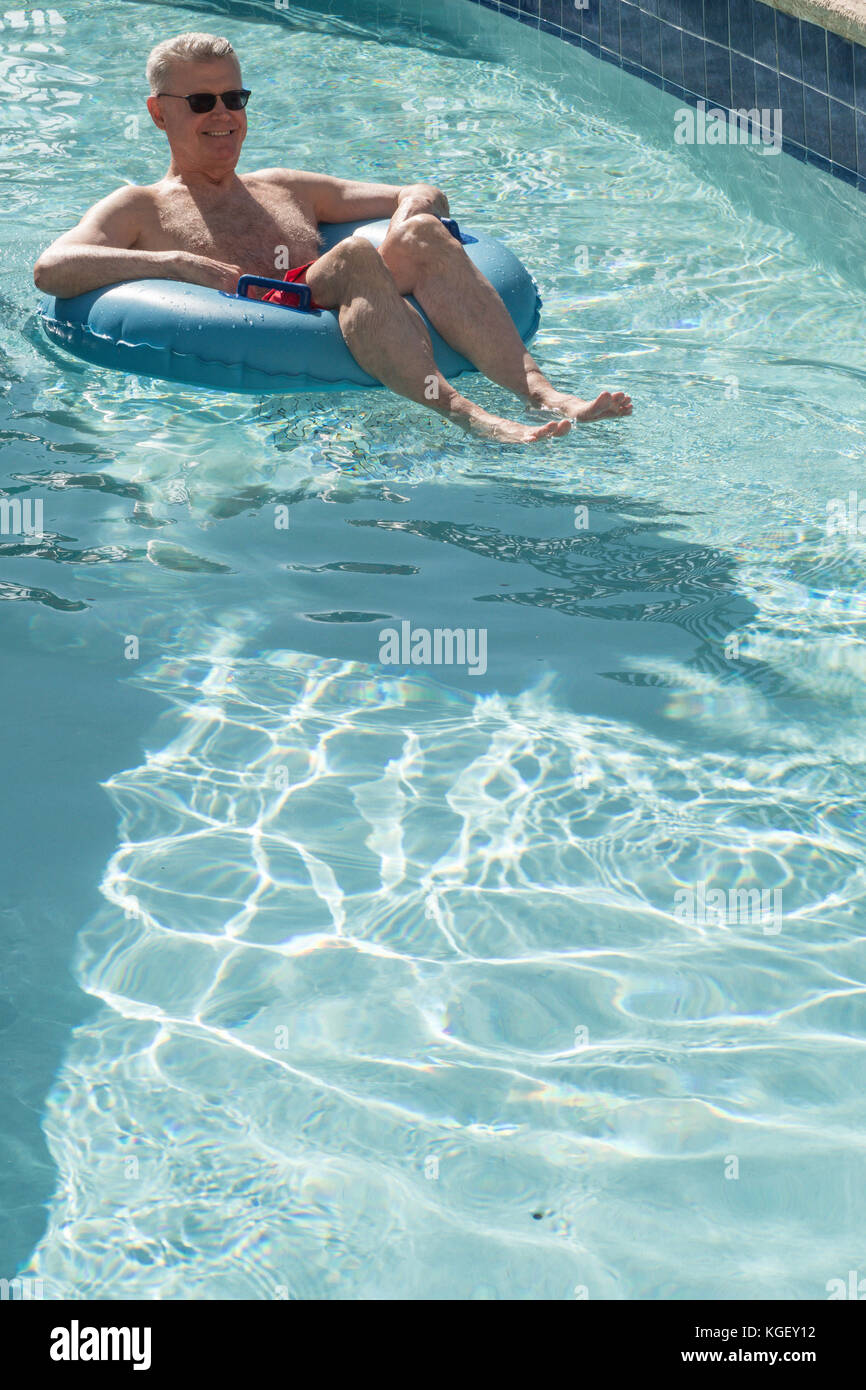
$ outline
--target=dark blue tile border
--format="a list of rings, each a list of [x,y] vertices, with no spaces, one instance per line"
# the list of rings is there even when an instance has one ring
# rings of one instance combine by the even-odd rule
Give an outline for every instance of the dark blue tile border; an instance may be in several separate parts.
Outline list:
[[[581,24],[584,37],[596,43],[600,42],[600,7],[597,0],[590,0],[590,6],[578,16]]]
[[[854,64],[853,45],[837,35],[827,33],[829,80],[829,90],[832,97],[854,106]]]
[[[803,81],[800,26],[800,21],[778,11],[776,11],[776,37],[779,72],[798,80]]]
[[[803,86],[786,77],[780,76],[780,103],[783,114],[783,129],[790,139],[805,148],[806,143]]]
[[[808,87],[804,87],[805,121],[807,136],[807,149],[823,158],[830,158],[829,104],[827,96]]]
[[[804,83],[824,92],[828,91],[827,35],[825,31],[812,24],[801,22],[802,79]]]
[[[623,59],[640,66],[641,62],[641,13],[635,4],[622,3],[621,7],[620,20],[620,52]]]
[[[776,11],[758,1],[752,4],[754,56],[755,60],[777,68],[776,27]]]
[[[782,109],[782,124],[784,128],[784,110],[781,106],[780,97],[780,83],[782,75],[774,69],[755,64],[756,88],[756,104],[758,108],[773,110]],[[794,84],[800,86],[803,84]]]
[[[852,170],[856,168],[856,142],[854,114],[853,108],[839,101],[830,98],[830,134],[831,156],[834,163]]]
[[[539,9],[540,24],[548,23],[557,26],[561,26],[562,20],[562,12],[564,0],[540,0]]]
[[[751,59],[732,50],[731,55],[731,73],[732,87],[731,106],[736,109],[749,109],[755,106],[756,100],[756,91],[755,64]]]
[[[719,0],[719,3],[714,4],[710,1],[704,5],[704,25],[706,38],[711,41],[720,45],[726,49],[729,49],[729,23],[728,6],[725,0]]]
[[[732,52],[741,54],[750,58],[754,57],[752,0],[729,0],[729,22],[730,44]]]
[[[704,40],[684,30],[682,37],[683,51],[683,82],[685,87],[699,95],[704,95],[706,86],[705,48]]]
[[[684,30],[699,37],[703,37],[704,33],[704,4],[703,0],[681,0],[681,23]]]
[[[854,61],[855,87],[855,106],[858,110],[866,111],[866,48],[859,45],[853,45],[854,51],[853,55]]]
[[[620,25],[620,9],[619,0],[599,0],[599,41],[601,45],[616,54],[621,54]]]
[[[706,93],[707,100],[715,105],[727,108],[731,108],[731,54],[729,48],[707,40],[705,47]]]
[[[682,32],[680,28],[660,20],[660,43],[662,66],[662,75],[666,83],[671,81],[681,87],[683,82]]]
[[[558,37],[691,104],[702,98],[710,107],[781,112],[782,145],[786,151],[866,192],[866,47],[775,9],[767,0],[473,0],[508,17]],[[775,131],[777,117],[765,117]]]

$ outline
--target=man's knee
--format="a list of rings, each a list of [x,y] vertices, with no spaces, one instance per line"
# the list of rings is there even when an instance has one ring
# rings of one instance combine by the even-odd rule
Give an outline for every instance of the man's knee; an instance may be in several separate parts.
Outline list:
[[[315,298],[328,307],[332,307],[348,298],[358,290],[379,283],[384,276],[391,277],[377,250],[366,238],[356,235],[343,240],[325,254],[308,270],[306,278]]]
[[[360,277],[368,278],[372,275],[379,275],[385,268],[377,249],[363,236],[354,235],[343,240],[333,249],[334,267],[337,273],[343,278],[356,279]]]
[[[388,232],[388,249],[397,249],[402,254],[407,254],[414,257],[428,255],[448,246],[458,245],[438,216],[432,213],[419,212],[411,215]]]

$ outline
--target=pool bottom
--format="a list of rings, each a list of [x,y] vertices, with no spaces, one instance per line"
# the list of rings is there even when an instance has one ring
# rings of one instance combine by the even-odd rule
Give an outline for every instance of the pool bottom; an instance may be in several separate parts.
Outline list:
[[[614,723],[567,714],[543,693],[464,700],[422,679],[386,679],[370,668],[283,653],[241,658],[227,626],[208,650],[147,674],[144,684],[171,697],[160,750],[106,785],[122,816],[120,842],[103,879],[104,909],[82,935],[77,976],[101,1007],[75,1034],[47,1107],[46,1130],[60,1179],[48,1229],[27,1270],[50,1298],[629,1299],[824,1297],[825,1282],[856,1264],[858,1045],[849,1032],[853,992],[845,983],[857,939],[826,887],[849,860],[850,842],[828,824],[820,761],[763,741],[758,702],[741,752],[708,757]],[[684,882],[734,883],[749,860],[767,880],[772,862],[786,899],[781,933],[760,923],[685,922],[674,906]],[[822,833],[778,838],[777,820],[790,806],[814,814]]]

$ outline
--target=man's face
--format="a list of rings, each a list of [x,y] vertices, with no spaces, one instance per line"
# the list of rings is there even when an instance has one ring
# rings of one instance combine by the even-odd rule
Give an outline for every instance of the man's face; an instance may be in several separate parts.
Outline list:
[[[175,162],[186,168],[200,169],[217,174],[231,170],[236,165],[247,130],[247,119],[245,110],[229,111],[219,99],[213,110],[200,114],[193,113],[187,101],[175,99],[189,94],[209,92],[219,96],[222,92],[240,89],[243,85],[239,66],[233,57],[211,61],[174,62],[162,90],[173,95],[166,98],[151,97],[147,104],[155,123],[166,131]]]

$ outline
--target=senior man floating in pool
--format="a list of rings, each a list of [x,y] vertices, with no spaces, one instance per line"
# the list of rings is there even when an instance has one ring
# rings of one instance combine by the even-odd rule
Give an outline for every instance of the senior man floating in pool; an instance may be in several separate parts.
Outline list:
[[[157,45],[146,66],[152,94],[146,103],[153,121],[168,137],[171,159],[167,175],[153,186],[123,186],[91,208],[76,227],[58,238],[40,257],[33,273],[38,289],[55,296],[72,297],[121,281],[159,277],[234,291],[240,274],[273,276],[279,248],[288,248],[296,279],[309,285],[315,305],[336,311],[346,344],[360,366],[387,387],[480,435],[507,442],[527,443],[568,433],[570,423],[631,414],[631,400],[625,393],[603,391],[592,402],[555,389],[526,349],[498,293],[439,219],[449,213],[448,199],[438,187],[421,183],[403,187],[349,180],[286,168],[269,168],[238,176],[235,171],[247,131],[246,100],[237,56],[227,39],[191,32]],[[494,416],[455,390],[436,369],[429,332],[419,314],[402,296],[412,294],[443,338],[488,377],[523,398],[525,404],[559,418],[532,426]],[[320,255],[316,224],[387,217],[391,224],[378,250],[362,236],[352,236]]]

